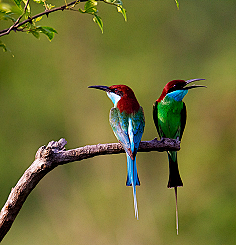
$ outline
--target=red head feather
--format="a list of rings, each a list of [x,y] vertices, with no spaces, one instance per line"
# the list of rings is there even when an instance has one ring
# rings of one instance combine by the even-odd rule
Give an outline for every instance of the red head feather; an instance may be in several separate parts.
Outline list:
[[[183,80],[173,80],[169,82],[165,85],[165,86],[163,90],[161,95],[157,101],[158,102],[160,102],[166,95],[168,93],[175,90],[183,88],[186,84],[187,83]]]
[[[138,102],[132,89],[125,85],[114,85],[108,88],[112,90],[116,93],[121,95],[121,99],[119,100],[117,104],[117,108],[122,112],[124,111],[129,114],[136,112],[139,110],[140,106]]]

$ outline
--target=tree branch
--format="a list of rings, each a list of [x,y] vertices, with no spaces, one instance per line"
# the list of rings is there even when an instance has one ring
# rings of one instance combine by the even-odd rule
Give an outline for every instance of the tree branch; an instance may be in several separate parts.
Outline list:
[[[43,12],[35,15],[19,23],[19,22],[23,16],[26,10],[27,6],[29,2],[28,0],[27,2],[24,9],[23,13],[16,21],[12,26],[6,29],[0,31],[0,37],[5,36],[3,35],[8,35],[12,30],[17,31],[19,27],[20,27],[29,22],[32,22],[32,20],[42,16],[45,15],[49,16],[48,15],[53,12],[67,10],[65,9],[70,9],[67,7],[75,5],[80,2],[84,2],[88,0],[79,0],[81,1],[76,0],[62,6],[50,9],[51,10],[46,10]]]
[[[84,159],[91,158],[99,155],[114,154],[124,153],[124,149],[120,143],[99,144],[95,145],[89,145],[75,149],[67,150],[65,149],[65,145],[67,144],[66,140],[62,138],[58,142],[50,141],[47,146],[43,146],[39,148],[35,156],[35,160],[31,165],[24,173],[14,188],[12,188],[11,192],[6,202],[1,211],[0,216],[0,242],[8,232],[20,210],[28,196],[35,187],[44,176],[56,167],[67,163],[76,161],[80,161]],[[155,138],[154,140],[141,142],[139,148],[138,152],[161,151],[159,152],[173,150],[178,151],[180,148],[180,142],[176,140],[168,139],[163,139],[159,141]]]

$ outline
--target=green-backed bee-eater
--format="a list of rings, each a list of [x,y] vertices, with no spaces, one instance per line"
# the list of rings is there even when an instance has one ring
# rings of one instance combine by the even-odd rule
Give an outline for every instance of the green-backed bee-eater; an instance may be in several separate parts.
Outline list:
[[[105,91],[115,106],[110,110],[109,121],[115,135],[118,140],[122,145],[126,153],[127,159],[127,179],[126,186],[133,186],[133,192],[134,204],[135,216],[138,220],[138,211],[136,193],[136,185],[140,185],[140,183],[137,171],[136,160],[136,155],[138,150],[139,144],[141,140],[145,125],[144,113],[142,108],[139,104],[132,89],[125,85],[114,85],[109,87],[105,86],[95,85],[97,86],[89,86],[89,88],[93,88],[98,89]]]
[[[185,104],[182,100],[188,92],[189,89],[207,86],[197,85],[186,86],[193,82],[206,79],[193,79],[188,81],[180,80],[173,80],[166,84],[159,99],[154,103],[153,108],[153,117],[156,128],[160,138],[167,138],[176,139],[180,141],[182,137],[184,130],[186,122],[186,108]],[[168,151],[169,167],[169,179],[167,187],[175,189],[176,209],[176,223],[177,235],[178,233],[178,222],[177,199],[177,187],[184,186],[180,176],[178,167],[177,158],[177,151]]]

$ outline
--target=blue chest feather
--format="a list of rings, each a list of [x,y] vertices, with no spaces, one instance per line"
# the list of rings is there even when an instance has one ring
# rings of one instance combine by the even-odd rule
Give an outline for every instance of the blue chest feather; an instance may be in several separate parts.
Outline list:
[[[169,92],[166,96],[170,97],[177,101],[182,101],[182,100],[188,92],[188,90],[177,90],[175,91],[174,91],[170,93]]]

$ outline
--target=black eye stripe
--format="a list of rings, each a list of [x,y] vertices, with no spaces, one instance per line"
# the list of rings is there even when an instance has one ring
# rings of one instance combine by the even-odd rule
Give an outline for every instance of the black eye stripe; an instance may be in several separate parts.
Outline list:
[[[116,88],[112,90],[114,91],[114,93],[120,96],[123,96],[123,92]]]
[[[173,85],[173,87],[168,90],[168,93],[175,91],[179,89],[182,89],[183,87],[184,86],[180,83]]]

